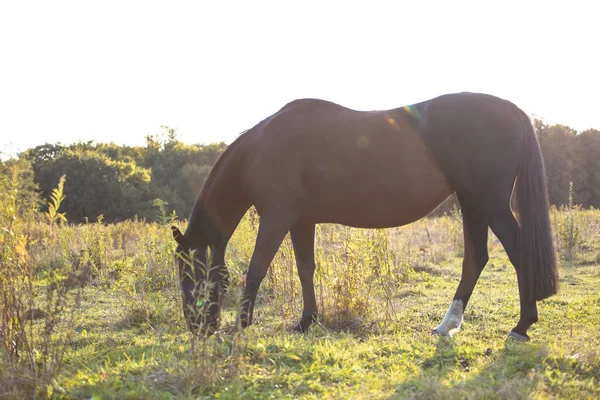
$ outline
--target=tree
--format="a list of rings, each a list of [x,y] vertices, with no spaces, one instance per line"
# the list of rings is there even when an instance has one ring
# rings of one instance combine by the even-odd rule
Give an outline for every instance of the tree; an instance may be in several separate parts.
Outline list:
[[[4,193],[8,190],[11,190],[9,184],[11,181],[16,182],[16,202],[18,215],[25,220],[33,218],[41,205],[42,201],[39,192],[39,188],[34,179],[34,171],[30,163],[25,159],[10,159],[5,161],[0,161],[0,192]]]
[[[224,143],[206,145],[187,145],[177,140],[176,131],[164,126],[163,135],[150,135],[146,137],[146,147],[119,146],[113,143],[80,142],[66,146],[59,144],[52,145],[47,144],[25,151],[20,157],[32,164],[36,182],[39,186],[43,197],[47,198],[57,183],[60,176],[64,174],[68,177],[65,187],[66,200],[64,206],[71,222],[82,222],[85,218],[95,219],[99,214],[103,214],[107,222],[136,217],[153,219],[152,201],[158,198],[165,202],[166,212],[176,211],[178,215],[189,215],[199,190],[215,161],[226,147]]]
[[[571,181],[575,182],[575,190],[579,184],[575,179],[576,174],[578,173],[575,162],[576,158],[576,132],[571,128],[561,125],[556,125],[550,126],[537,119],[534,124],[543,156],[548,180],[549,199],[551,204],[559,206],[567,204],[569,195],[569,186]],[[575,191],[574,200],[577,204],[579,199]]]
[[[577,155],[576,159],[578,167],[578,175],[575,180],[574,190],[577,195],[575,201],[585,207],[591,207],[600,208],[600,131],[591,129],[581,133],[577,137]]]
[[[34,159],[33,163],[36,176],[44,197],[48,197],[62,175],[68,175],[64,190],[66,197],[64,204],[64,208],[71,222],[82,222],[85,218],[95,220],[98,215],[103,214],[108,221],[123,220],[137,215],[145,217],[150,215],[151,205],[149,193],[150,171],[144,168],[139,167],[132,161],[114,161],[103,154],[93,150],[88,150],[63,148],[60,152],[55,154],[54,158]]]

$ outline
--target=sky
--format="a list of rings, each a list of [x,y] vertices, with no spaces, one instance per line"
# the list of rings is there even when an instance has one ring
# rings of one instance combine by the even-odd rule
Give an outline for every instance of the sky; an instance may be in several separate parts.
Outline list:
[[[243,132],[294,99],[308,97],[325,99],[359,110],[388,109],[414,103],[446,93],[463,91],[484,92],[508,99],[533,116],[581,130],[600,127],[600,61],[598,19],[600,8],[596,1],[359,1],[132,1],[0,1],[0,153],[11,154],[45,143],[88,141],[141,145],[146,135],[160,133],[163,125],[176,128],[180,139],[187,143],[230,142]]]

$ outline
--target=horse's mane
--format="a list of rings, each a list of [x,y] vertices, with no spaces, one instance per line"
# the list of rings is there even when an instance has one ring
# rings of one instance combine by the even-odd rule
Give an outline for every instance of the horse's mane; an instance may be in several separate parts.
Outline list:
[[[203,196],[210,192],[212,187],[226,169],[225,165],[233,160],[232,156],[241,145],[247,141],[249,129],[240,133],[236,139],[229,145],[217,159],[212,168],[206,180],[201,188],[194,204],[188,223],[188,230],[190,225],[197,223],[202,216],[204,208],[202,204],[202,196]]]

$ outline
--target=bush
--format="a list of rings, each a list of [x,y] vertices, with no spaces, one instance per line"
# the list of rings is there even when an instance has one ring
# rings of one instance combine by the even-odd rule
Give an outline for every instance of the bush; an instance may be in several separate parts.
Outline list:
[[[0,199],[0,285],[2,292],[0,299],[0,393],[10,393],[16,397],[30,397],[52,394],[54,387],[52,383],[61,368],[64,354],[71,338],[73,322],[81,300],[81,282],[69,267],[45,269],[42,280],[37,276],[28,249],[32,242],[25,228],[25,222],[19,213],[19,200],[24,198],[19,192],[23,186],[19,182],[19,172],[14,168],[10,168],[10,175],[0,175],[0,188],[4,194]],[[55,202],[56,212],[60,204]],[[80,290],[72,290],[75,284]]]

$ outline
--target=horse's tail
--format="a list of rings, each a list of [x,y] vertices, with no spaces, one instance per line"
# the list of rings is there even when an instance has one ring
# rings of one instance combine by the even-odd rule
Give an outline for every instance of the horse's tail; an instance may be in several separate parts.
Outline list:
[[[540,148],[531,122],[525,113],[519,110],[520,119],[524,129],[523,148],[519,166],[516,185],[517,211],[520,228],[519,242],[521,283],[523,292],[531,300],[539,301],[557,293],[559,285],[556,256],[552,238],[552,230],[550,221],[548,196],[544,164]]]

